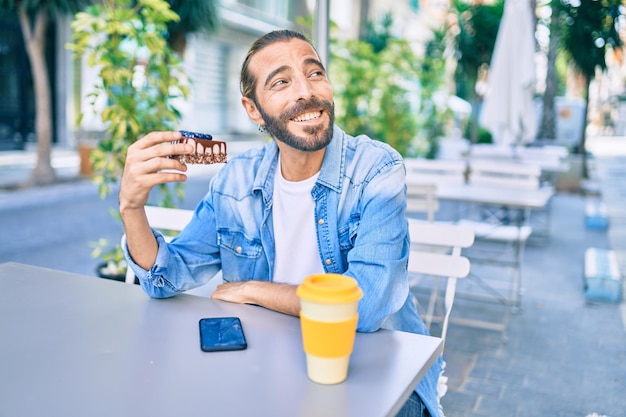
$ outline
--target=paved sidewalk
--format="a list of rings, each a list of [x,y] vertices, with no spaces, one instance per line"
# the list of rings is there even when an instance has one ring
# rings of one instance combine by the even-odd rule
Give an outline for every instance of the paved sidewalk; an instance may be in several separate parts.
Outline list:
[[[589,140],[593,154],[591,179],[598,183],[599,196],[558,193],[553,200],[551,234],[547,244],[529,243],[524,254],[522,312],[511,316],[507,343],[502,342],[497,332],[450,325],[444,356],[448,364],[449,390],[442,402],[447,417],[497,416],[518,417],[584,417],[596,413],[600,416],[626,416],[626,402],[624,395],[626,378],[626,304],[620,303],[586,302],[583,292],[584,252],[589,246],[616,250],[622,278],[626,276],[626,167],[626,138],[598,138]],[[610,225],[608,231],[586,229],[584,222],[585,205],[589,198],[599,198],[607,205]],[[465,306],[461,300],[455,304],[452,314],[463,314]],[[503,311],[495,308],[489,314],[497,318]]]

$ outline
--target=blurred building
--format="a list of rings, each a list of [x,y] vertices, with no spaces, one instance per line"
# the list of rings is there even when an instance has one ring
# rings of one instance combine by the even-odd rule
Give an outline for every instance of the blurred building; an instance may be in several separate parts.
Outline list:
[[[221,22],[219,32],[189,35],[184,61],[185,72],[194,82],[189,100],[178,105],[183,114],[181,128],[206,132],[228,139],[243,135],[255,134],[257,128],[248,119],[240,103],[239,78],[240,66],[251,43],[262,34],[275,29],[284,28],[302,29],[296,23],[298,17],[315,17],[318,0],[221,0],[219,8]],[[53,141],[58,146],[71,148],[77,145],[79,135],[101,132],[103,127],[98,114],[93,114],[85,97],[92,89],[97,80],[97,71],[84,63],[75,61],[65,46],[73,38],[70,27],[72,16],[60,16],[50,24],[47,49],[48,66],[52,87],[54,128]],[[21,149],[36,143],[34,131],[34,99],[30,69],[18,21],[15,15],[0,12],[0,150]],[[387,13],[392,13],[394,35],[408,39],[418,51],[428,37],[432,26],[444,20],[449,6],[449,0],[401,0],[390,2],[383,0],[357,0],[347,1],[327,0],[330,18],[337,26],[337,36],[356,38],[362,33],[367,21],[378,21]],[[76,118],[81,111],[84,115],[81,126],[76,126]],[[319,38],[319,34],[308,33],[314,40]]]

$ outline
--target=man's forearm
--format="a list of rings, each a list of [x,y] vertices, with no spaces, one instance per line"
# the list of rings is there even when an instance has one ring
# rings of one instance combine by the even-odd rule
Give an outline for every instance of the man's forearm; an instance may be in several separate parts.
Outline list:
[[[294,316],[299,316],[300,310],[300,301],[296,293],[297,286],[287,284],[261,281],[252,280],[248,281],[226,283],[218,286],[212,295],[213,298],[231,302],[260,305],[271,310]]]
[[[124,209],[120,211],[125,231],[128,250],[134,262],[141,267],[149,271],[156,259],[158,249],[158,245],[156,239],[153,234],[146,216],[145,210],[143,208],[139,209]]]

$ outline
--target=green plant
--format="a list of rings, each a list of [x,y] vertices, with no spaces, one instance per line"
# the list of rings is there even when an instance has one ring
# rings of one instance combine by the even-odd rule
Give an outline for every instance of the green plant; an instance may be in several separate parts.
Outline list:
[[[78,13],[72,23],[73,43],[66,45],[78,56],[86,56],[88,65],[99,69],[99,82],[88,96],[92,110],[98,112],[97,101],[104,96],[107,104],[100,114],[105,126],[105,137],[91,154],[95,182],[99,185],[99,191],[102,198],[111,192],[111,186],[119,181],[122,174],[128,147],[143,135],[153,130],[173,130],[182,117],[175,105],[176,100],[184,100],[188,94],[188,88],[179,58],[167,45],[167,23],[179,19],[165,0],[105,0],[100,4],[91,6],[84,12]],[[184,196],[182,184],[177,184],[171,188],[164,184],[159,187],[161,198],[157,204],[167,207],[174,207],[177,200],[182,201]],[[101,248],[107,243],[100,241],[93,255],[103,258],[119,259],[119,245],[107,253]],[[83,115],[79,115],[78,126]]]
[[[333,40],[330,74],[335,93],[337,123],[349,132],[358,132],[387,143],[399,151],[402,155],[406,155],[416,135],[418,126],[415,114],[417,110],[418,73],[419,69],[418,60],[408,42],[385,35],[383,29],[383,34],[377,38],[372,35],[368,37],[369,41],[347,40],[343,41]],[[378,38],[380,42],[372,42]]]
[[[166,22],[179,19],[164,0],[106,0],[100,5],[90,6],[86,12],[78,13],[72,24],[74,42],[67,46],[79,56],[86,55],[88,65],[99,68],[100,83],[88,95],[92,109],[98,111],[96,102],[103,95],[108,103],[100,115],[105,125],[106,135],[91,156],[95,174],[94,181],[100,185],[100,195],[104,198],[111,190],[111,185],[119,181],[122,173],[128,146],[146,133],[155,130],[174,129],[181,117],[179,110],[174,106],[175,100],[187,98],[188,88],[179,58],[166,44]],[[173,203],[173,198],[165,186],[162,191],[168,205]]]
[[[125,274],[127,267],[127,263],[124,254],[120,245],[111,245],[107,239],[102,238],[95,242],[91,242],[90,245],[93,249],[91,256],[94,258],[101,258],[102,263],[99,267],[99,272],[109,276],[122,276]]]
[[[418,121],[419,127],[417,143],[425,143],[425,148],[422,152],[416,151],[410,152],[412,156],[424,154],[429,158],[434,158],[439,148],[439,139],[445,135],[446,126],[452,121],[452,113],[448,107],[447,103],[437,103],[436,96],[448,98],[446,92],[442,91],[445,84],[446,63],[445,59],[446,37],[447,29],[433,30],[433,37],[426,43],[424,55],[420,67],[419,75],[420,89],[420,108],[418,114]]]

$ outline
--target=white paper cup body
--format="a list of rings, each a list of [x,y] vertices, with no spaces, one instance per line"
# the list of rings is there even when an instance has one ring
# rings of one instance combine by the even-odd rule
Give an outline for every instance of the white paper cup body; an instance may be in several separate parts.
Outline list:
[[[307,372],[308,376],[312,381],[322,384],[335,384],[343,382],[347,378],[349,365],[350,355],[343,356],[332,358],[316,356],[306,353]],[[312,320],[323,322],[335,322],[344,321],[353,318],[357,313],[358,301],[344,304],[324,304],[301,300],[301,314]]]

